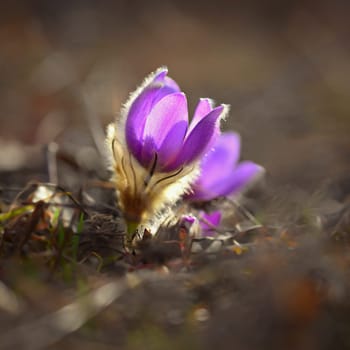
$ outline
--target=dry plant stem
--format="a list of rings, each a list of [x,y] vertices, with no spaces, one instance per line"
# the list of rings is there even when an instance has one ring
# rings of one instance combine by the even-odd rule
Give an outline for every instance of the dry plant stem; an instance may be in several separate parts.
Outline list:
[[[89,213],[84,209],[83,205],[79,203],[79,202],[73,195],[73,194],[67,191],[62,187],[61,186],[54,183],[34,182],[29,182],[24,188],[20,190],[13,201],[12,200],[11,208],[13,208],[18,204],[16,203],[27,204],[32,204],[32,202],[27,200],[21,200],[21,198],[26,192],[30,190],[30,194],[34,193],[36,189],[40,186],[44,186],[54,188],[59,192],[60,192],[68,197],[77,208],[79,208],[82,213],[88,217],[89,217]],[[27,193],[26,198],[28,198],[28,194]],[[51,203],[46,203],[49,204]],[[63,205],[66,206],[68,205]]]
[[[59,185],[52,183],[38,183],[32,185],[37,187],[41,185],[44,186],[51,187],[55,188],[55,189],[68,197],[73,203],[77,208],[79,208],[82,213],[88,217],[89,217],[89,213],[85,210],[82,204],[75,198],[71,192],[67,191],[62,187]]]
[[[240,210],[243,215],[253,223],[257,226],[260,227],[262,226],[260,222],[246,209],[236,200],[229,199],[229,202],[235,206],[238,210]]]

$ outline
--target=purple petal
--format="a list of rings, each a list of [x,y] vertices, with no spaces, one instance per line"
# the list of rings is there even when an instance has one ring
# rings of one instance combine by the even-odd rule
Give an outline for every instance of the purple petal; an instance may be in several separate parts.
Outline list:
[[[175,92],[179,92],[181,91],[179,86],[178,85],[173,79],[169,77],[165,77],[164,79],[164,83],[169,89],[173,89],[171,90]]]
[[[155,140],[151,137],[145,137],[147,138],[143,139],[141,152],[139,156],[138,160],[143,167],[148,168],[150,167],[153,162],[155,158],[155,153],[157,153],[157,146],[154,141]]]
[[[164,69],[158,72],[153,79],[139,94],[132,103],[127,113],[126,128],[126,140],[129,148],[136,158],[140,160],[142,147],[142,141],[141,139],[144,132],[146,121],[150,112],[157,102],[168,95],[179,91],[179,88],[175,82],[166,76],[168,70]]]
[[[207,213],[203,212],[201,216],[206,222],[203,222],[203,223],[208,229],[214,227],[217,227],[220,223],[222,215],[220,211],[215,211],[211,213]],[[209,222],[209,226],[208,224]],[[212,227],[210,227],[211,225]]]
[[[184,164],[187,164],[193,161],[207,151],[207,147],[213,136],[215,132],[217,122],[223,110],[223,106],[219,106],[210,112],[206,117],[201,120],[193,130],[186,138],[184,145],[181,152],[173,164],[174,168],[178,167]]]
[[[163,82],[165,77],[166,77],[168,73],[168,69],[165,67],[160,67],[154,74],[154,78],[153,76],[152,82]]]
[[[162,144],[158,150],[158,158],[159,162],[160,170],[169,172],[175,170],[175,169],[168,165],[172,163],[177,155],[181,150],[187,130],[188,125],[187,121],[180,121],[174,125],[165,138]]]
[[[220,211],[215,211],[211,213],[200,212],[201,215],[200,226],[202,230],[202,235],[205,237],[209,237],[215,235],[215,234],[214,230],[219,226],[221,219],[222,215]]]
[[[181,220],[180,218],[180,223],[182,227],[183,227],[189,231],[193,225],[197,220],[194,216],[190,215],[182,215]]]
[[[145,139],[149,137],[153,139],[158,149],[159,148],[174,125],[179,122],[183,121],[187,123],[188,118],[187,103],[186,96],[182,93],[172,93],[174,94],[167,95],[156,104],[149,114],[146,121],[143,136]]]
[[[229,176],[232,172],[240,156],[240,136],[235,133],[225,133],[218,137],[213,146],[213,150],[209,152],[205,156],[201,162],[201,175],[197,182],[199,182],[202,187],[207,188],[211,183],[216,182],[218,177],[224,177]]]
[[[201,98],[198,103],[195,110],[194,115],[190,124],[188,132],[189,134],[197,124],[208,114],[213,110],[213,108],[212,104],[213,104],[212,100],[211,100],[207,98]]]
[[[183,145],[183,141],[186,134],[187,126],[187,121],[180,121],[174,125],[165,138],[163,142],[160,146],[157,145],[153,137],[149,136],[144,139],[140,162],[144,167],[148,168],[155,159],[155,153],[157,153],[157,171],[170,171],[175,170],[167,167],[167,164],[171,163],[181,149]]]
[[[180,88],[176,82],[171,78],[167,76],[168,70],[166,67],[159,69],[156,73],[152,81],[155,82],[159,82],[170,88],[174,92],[179,92],[180,90]]]
[[[232,132],[226,132],[222,134],[221,135],[221,136],[217,138],[216,142],[214,144],[214,152],[218,153],[221,152],[226,152],[226,163],[231,165],[234,166],[236,165],[240,157],[241,143],[240,136],[238,133]]]
[[[217,181],[213,182],[210,186],[206,188],[209,197],[210,196],[213,198],[221,196],[225,196],[240,191],[254,179],[258,174],[262,172],[263,168],[255,163],[248,161],[246,161],[239,164],[235,170],[228,176],[222,177],[218,177]]]

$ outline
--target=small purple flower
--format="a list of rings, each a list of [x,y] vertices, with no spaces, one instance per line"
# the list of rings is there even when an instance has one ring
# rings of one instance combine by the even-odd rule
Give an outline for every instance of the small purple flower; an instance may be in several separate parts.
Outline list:
[[[214,108],[210,99],[200,99],[190,126],[188,120],[187,98],[173,79],[167,77],[167,68],[161,68],[149,77],[128,103],[124,111],[126,144],[131,153],[144,168],[154,167],[157,172],[169,172],[191,163],[204,154],[219,132],[219,121],[225,109],[224,105]]]
[[[212,237],[216,235],[215,229],[216,230],[219,226],[221,221],[222,215],[220,211],[215,211],[210,213],[202,212],[199,213],[199,224],[201,231],[201,236],[204,237]]]
[[[193,191],[186,196],[186,199],[198,201],[208,201],[221,196],[225,196],[238,193],[253,181],[257,176],[263,172],[262,167],[250,161],[245,161],[238,163],[240,155],[240,138],[238,134],[232,132],[228,132],[220,135],[216,140],[213,146],[213,150],[207,153],[201,160],[201,174],[191,187]]]

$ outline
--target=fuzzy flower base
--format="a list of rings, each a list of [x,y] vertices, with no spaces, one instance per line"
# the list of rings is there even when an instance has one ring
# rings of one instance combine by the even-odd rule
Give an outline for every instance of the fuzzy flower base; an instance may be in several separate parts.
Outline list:
[[[114,176],[112,180],[115,185],[117,192],[119,204],[124,214],[124,218],[128,223],[137,225],[145,222],[151,219],[153,215],[161,210],[167,204],[173,203],[180,198],[184,191],[188,191],[192,182],[198,175],[199,169],[197,164],[181,168],[171,173],[155,172],[151,169],[147,169],[141,166],[137,160],[133,157],[128,149],[117,141],[117,134],[113,124],[109,124],[107,135],[107,144],[112,145],[113,157],[113,172]]]

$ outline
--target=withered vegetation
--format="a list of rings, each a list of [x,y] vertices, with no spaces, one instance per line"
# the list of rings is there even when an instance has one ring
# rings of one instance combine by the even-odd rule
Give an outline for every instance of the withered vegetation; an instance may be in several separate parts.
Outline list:
[[[350,323],[349,244],[349,213],[345,206],[338,215],[313,217],[313,213],[296,212],[290,221],[273,225],[267,217],[260,222],[244,205],[225,199],[194,207],[180,205],[178,211],[195,213],[202,209],[221,208],[226,219],[219,229],[215,238],[200,238],[173,219],[164,221],[154,237],[147,229],[138,233],[138,242],[131,247],[125,245],[125,226],[116,207],[104,204],[114,199],[113,189],[101,188],[100,202],[94,201],[82,190],[72,193],[59,186],[43,183],[30,183],[21,190],[1,189],[2,211],[0,215],[1,243],[0,323],[2,328],[1,349],[36,349],[81,348],[88,346],[100,349],[108,349],[116,346],[127,349],[137,349],[145,342],[153,349],[161,347],[199,348],[210,349],[216,346],[225,349],[234,344],[239,349],[277,348],[298,349],[326,349],[334,345],[339,349],[347,347],[349,336],[346,330]],[[246,205],[251,207],[253,195]],[[268,201],[264,195],[260,202]]]

